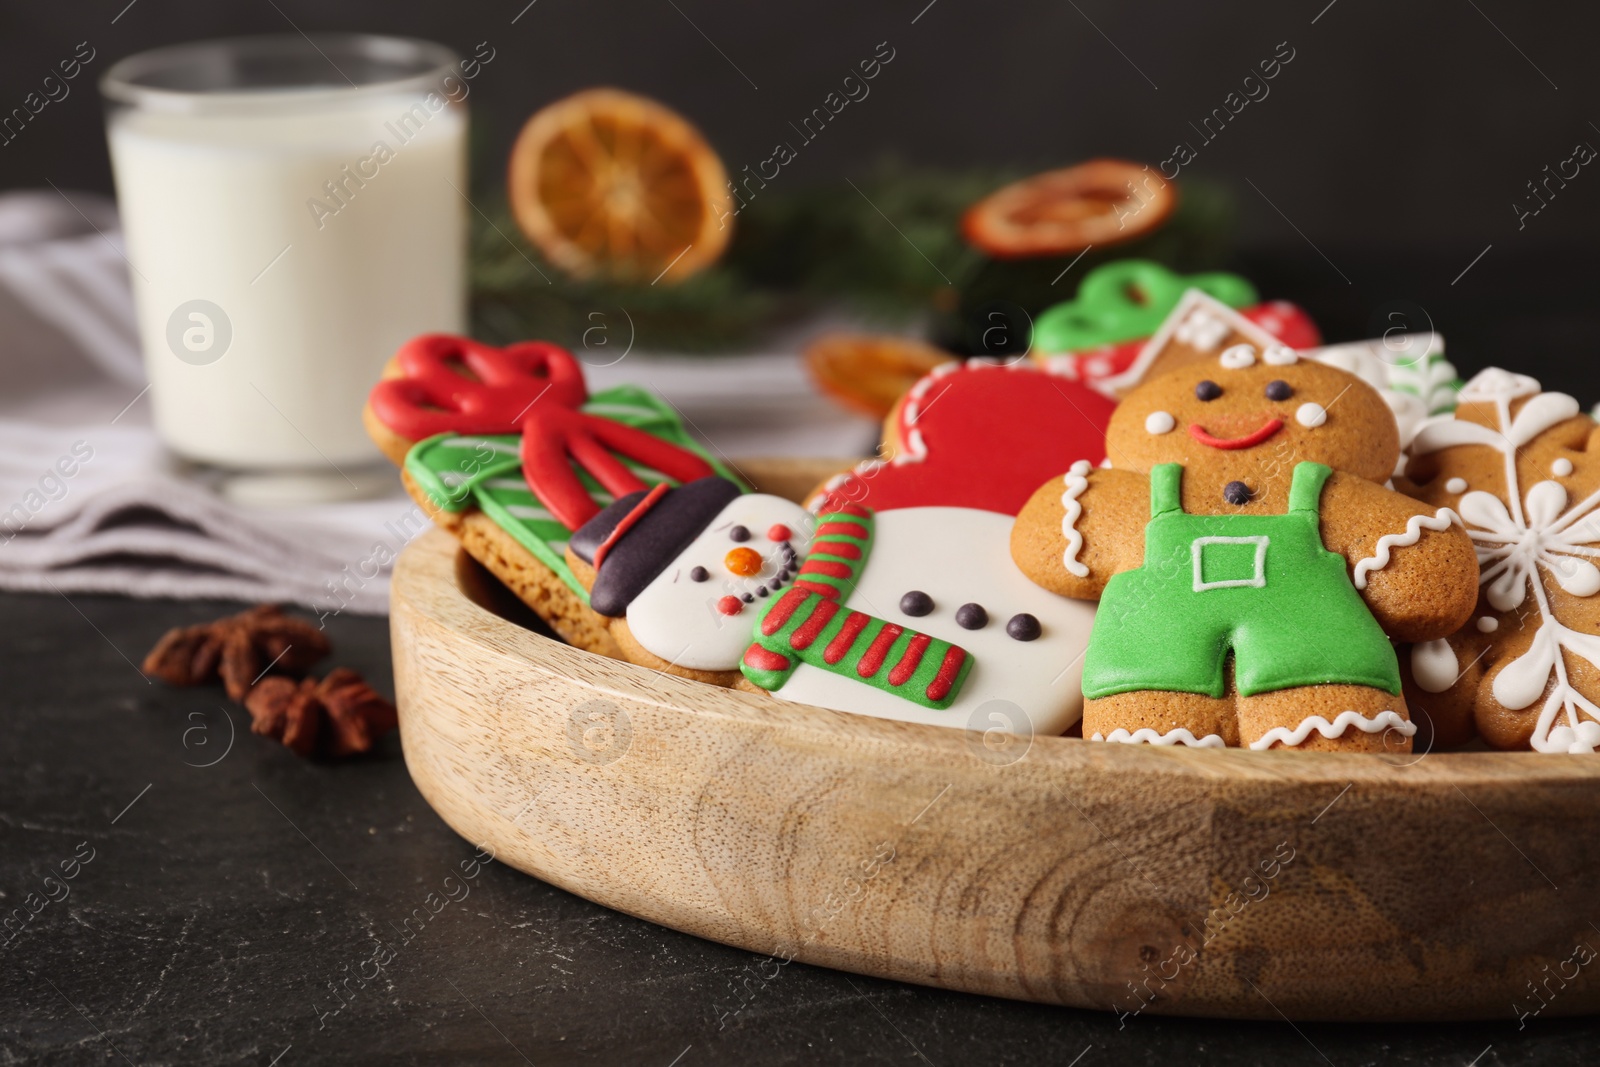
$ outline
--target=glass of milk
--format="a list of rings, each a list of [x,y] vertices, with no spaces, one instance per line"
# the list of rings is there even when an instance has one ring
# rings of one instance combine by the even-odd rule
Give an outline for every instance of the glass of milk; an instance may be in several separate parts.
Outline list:
[[[100,85],[108,103],[108,138],[156,430],[178,456],[230,472],[222,482],[235,497],[301,499],[355,495],[368,489],[379,454],[363,430],[361,413],[367,393],[400,343],[421,332],[464,332],[466,311],[466,73],[450,49],[426,42],[361,35],[245,37],[160,48],[119,61]]]

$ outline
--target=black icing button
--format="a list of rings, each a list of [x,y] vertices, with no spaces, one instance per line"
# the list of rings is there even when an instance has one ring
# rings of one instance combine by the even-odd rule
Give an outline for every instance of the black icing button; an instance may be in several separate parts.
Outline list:
[[[751,534],[748,528],[742,525],[734,525],[729,531],[729,536],[732,541],[741,543],[750,540]]]
[[[918,589],[905,593],[900,602],[900,609],[904,614],[914,617],[921,617],[930,614],[934,608],[933,599],[926,593]]]
[[[709,573],[705,567],[701,566],[696,566],[688,573],[691,580],[697,582],[703,582],[709,579]]]
[[[981,629],[987,625],[989,618],[987,611],[978,603],[968,602],[956,610],[956,622],[965,629],[972,630]]]
[[[1272,380],[1265,388],[1265,396],[1269,399],[1275,401],[1282,401],[1291,398],[1294,394],[1294,388],[1282,380]]]
[[[769,588],[765,585],[757,586],[756,595],[759,597],[765,597],[769,595]]]
[[[754,594],[747,593],[742,596],[742,600],[746,603],[752,603],[755,599]]]
[[[1231,481],[1225,485],[1223,492],[1224,499],[1231,504],[1241,506],[1249,504],[1253,498],[1253,491],[1244,483],[1240,481]]]
[[[1195,395],[1199,400],[1208,402],[1222,396],[1223,389],[1215,382],[1210,380],[1203,380],[1195,385]]]
[[[1011,617],[1006,624],[1006,633],[1014,639],[1025,642],[1037,639],[1042,633],[1041,625],[1034,615],[1027,613],[1020,613]]]

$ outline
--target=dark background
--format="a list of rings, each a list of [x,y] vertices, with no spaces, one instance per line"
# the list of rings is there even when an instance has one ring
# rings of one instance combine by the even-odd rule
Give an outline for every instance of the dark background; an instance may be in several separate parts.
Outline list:
[[[77,3],[3,0],[0,4],[0,113],[8,112],[84,40],[98,53],[83,75],[0,153],[0,186],[111,190],[94,81],[119,57],[159,44],[239,33],[362,29],[440,39],[467,55],[486,40],[496,56],[473,86],[475,185],[492,192],[518,124],[539,106],[580,87],[610,83],[662,98],[701,126],[733,171],[756,161],[882,40],[897,50],[865,101],[847,109],[784,173],[783,182],[823,184],[860,176],[885,155],[920,165],[1049,167],[1107,154],[1158,163],[1254,66],[1287,40],[1296,58],[1184,172],[1232,191],[1241,223],[1236,262],[1266,294],[1301,301],[1335,340],[1371,336],[1390,302],[1408,301],[1410,327],[1438,326],[1463,370],[1503,361],[1592,402],[1600,185],[1586,170],[1519,233],[1512,203],[1580,140],[1600,146],[1593,46],[1600,10],[1479,0],[1112,4],[1107,0],[1005,6],[956,0],[766,5],[687,0],[420,3],[416,0],[148,0]],[[964,996],[795,966],[729,1027],[719,1030],[717,1012],[752,956],[618,915],[497,865],[396,965],[392,979],[321,1028],[313,1007],[326,982],[472,850],[430,812],[410,784],[392,735],[372,757],[339,767],[311,764],[245,733],[215,767],[202,767],[230,729],[216,693],[149,687],[130,666],[166,627],[211,618],[232,606],[10,596],[0,601],[0,666],[13,730],[0,750],[0,902],[13,903],[84,839],[99,850],[64,903],[49,906],[0,960],[0,1063],[312,1062],[759,1063],[1250,1063],[1488,1065],[1583,1062],[1594,1045],[1594,1024],[1553,1018],[1423,1027],[1233,1023],[1142,1017],[1121,1031],[1114,1016]],[[338,659],[388,686],[387,632],[382,620],[337,620]]]
[[[532,110],[578,88],[609,83],[661,98],[700,125],[734,172],[756,162],[883,40],[897,52],[862,102],[849,106],[779,179],[799,185],[858,178],[886,155],[919,165],[1053,167],[1101,154],[1159,163],[1184,139],[1199,150],[1183,176],[1218,183],[1234,193],[1239,219],[1237,267],[1250,274],[1264,294],[1301,301],[1335,341],[1375,335],[1391,301],[1406,301],[1411,328],[1437,327],[1449,338],[1451,359],[1468,371],[1490,362],[1515,363],[1589,402],[1600,398],[1585,373],[1596,318],[1589,295],[1600,272],[1592,254],[1600,223],[1600,181],[1584,171],[1520,229],[1513,202],[1529,198],[1526,185],[1584,141],[1600,147],[1592,53],[1600,12],[1594,5],[1515,5],[1502,0],[1243,2],[1114,4],[1104,0],[1002,5],[961,0],[745,5],[711,0],[420,2],[416,0],[113,0],[88,4],[11,1],[0,9],[0,110],[9,111],[85,39],[98,53],[65,102],[49,105],[0,155],[0,187],[111,188],[94,81],[119,57],[160,44],[229,34],[331,30],[386,32],[438,39],[469,55],[484,41],[496,54],[474,85],[474,181],[481,192],[496,189],[510,139]],[[1208,145],[1192,128],[1284,41],[1294,61]]]

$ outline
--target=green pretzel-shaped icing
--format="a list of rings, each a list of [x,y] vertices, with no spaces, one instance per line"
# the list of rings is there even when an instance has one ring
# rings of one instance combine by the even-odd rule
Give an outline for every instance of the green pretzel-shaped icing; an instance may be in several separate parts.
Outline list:
[[[1219,271],[1182,276],[1152,261],[1128,259],[1105,264],[1086,274],[1074,299],[1048,308],[1034,322],[1033,349],[1047,354],[1074,351],[1152,336],[1188,288],[1197,288],[1232,308],[1244,308],[1259,302],[1256,290],[1245,278]]]

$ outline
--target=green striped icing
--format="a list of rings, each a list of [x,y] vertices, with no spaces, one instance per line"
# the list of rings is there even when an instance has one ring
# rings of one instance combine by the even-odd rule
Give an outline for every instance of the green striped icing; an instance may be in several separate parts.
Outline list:
[[[739,667],[751,682],[769,691],[780,690],[801,662],[885,691],[926,707],[942,711],[954,702],[972,666],[972,656],[959,646],[844,606],[870,553],[875,527],[870,509],[849,505],[847,511],[826,510],[820,515],[810,552],[790,588],[766,603],[757,618],[752,641]],[[920,649],[920,657],[908,671],[913,645]]]
[[[571,532],[551,515],[528,487],[521,470],[520,435],[463,435],[444,433],[416,443],[407,454],[404,469],[437,508],[459,513],[474,505],[563,580],[586,604],[589,596],[567,567],[563,554]],[[674,409],[652,394],[636,386],[622,385],[596,393],[583,406],[584,411],[641,429],[704,457],[718,474],[742,486],[735,474],[686,433]],[[615,498],[586,472],[578,468],[577,475],[598,506],[604,507]],[[648,486],[670,479],[645,465],[621,456],[616,457]]]

